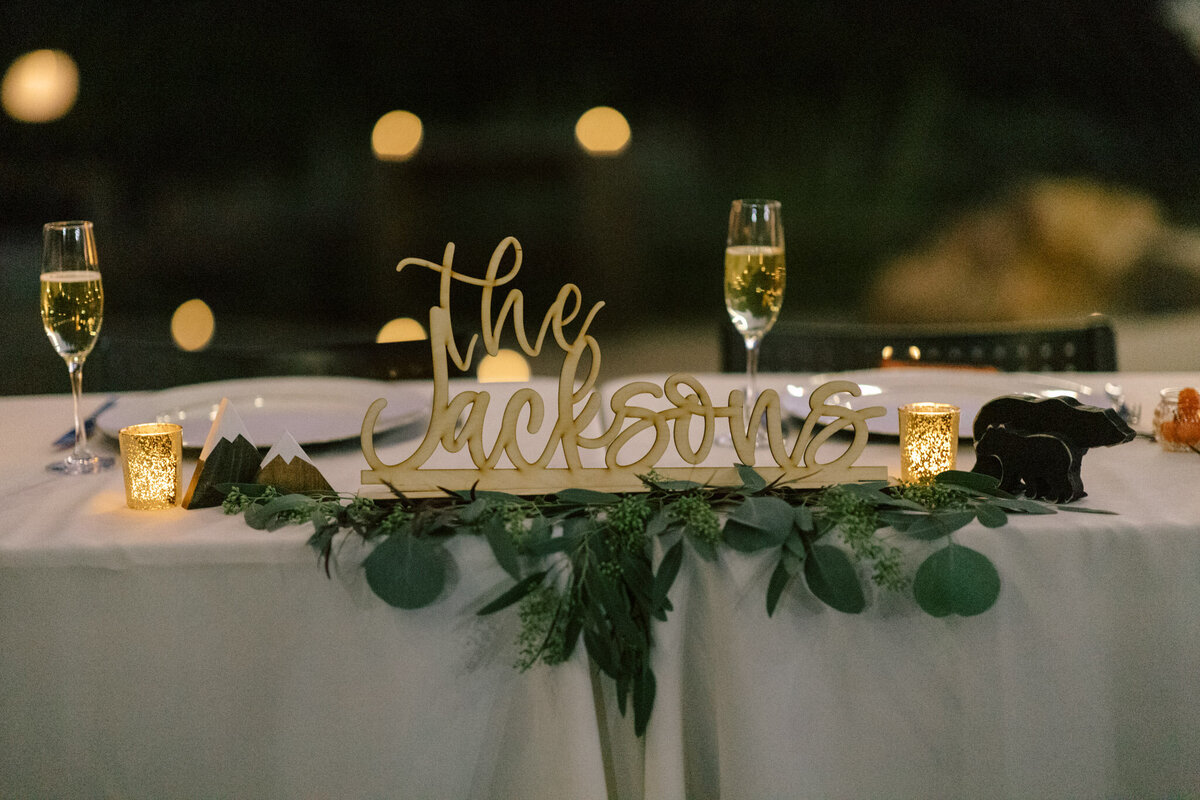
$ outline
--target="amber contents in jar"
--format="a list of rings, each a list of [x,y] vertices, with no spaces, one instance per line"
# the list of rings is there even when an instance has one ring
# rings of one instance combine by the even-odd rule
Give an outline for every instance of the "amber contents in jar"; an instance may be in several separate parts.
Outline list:
[[[1200,395],[1194,387],[1177,390],[1162,390],[1161,400],[1154,414],[1155,435],[1164,450],[1176,451],[1189,450],[1200,443]]]

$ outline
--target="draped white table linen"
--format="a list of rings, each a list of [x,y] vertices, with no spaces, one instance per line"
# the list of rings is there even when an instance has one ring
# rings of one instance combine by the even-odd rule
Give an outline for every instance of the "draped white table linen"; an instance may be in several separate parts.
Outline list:
[[[658,697],[647,735],[634,738],[631,719],[618,717],[606,677],[594,683],[607,700],[597,715],[592,673],[580,646],[568,664],[515,671],[515,610],[480,619],[473,612],[510,582],[480,539],[458,536],[450,543],[458,578],[441,602],[417,612],[392,609],[370,594],[348,553],[333,580],[326,580],[301,526],[260,532],[217,510],[138,512],[125,509],[120,471],[72,480],[41,472],[69,412],[69,396],[0,398],[0,491],[8,523],[0,527],[0,797],[380,797],[733,798],[1200,797],[1200,491],[1200,455],[1164,453],[1147,440],[1090,451],[1082,463],[1087,505],[1118,513],[1015,517],[992,531],[974,524],[954,536],[994,560],[1003,582],[996,607],[973,618],[929,619],[907,597],[876,593],[863,615],[840,615],[792,584],[772,618],[764,611],[771,556],[723,552],[716,565],[687,557],[671,596],[675,609],[654,631]],[[1159,387],[1200,383],[1200,375],[1119,375],[1147,422]],[[352,448],[314,453],[314,461],[337,488],[355,489],[363,457]],[[860,463],[899,467],[895,443],[870,444]],[[700,376],[717,399],[739,384],[740,376]],[[1099,387],[1112,376],[1069,376]],[[410,441],[380,451],[397,460]]]

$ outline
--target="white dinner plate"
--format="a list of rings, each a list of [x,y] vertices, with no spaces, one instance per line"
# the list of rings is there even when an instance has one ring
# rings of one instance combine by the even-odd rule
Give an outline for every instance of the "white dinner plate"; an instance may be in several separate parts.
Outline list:
[[[243,421],[253,444],[260,448],[272,447],[286,429],[302,445],[326,444],[358,438],[368,408],[376,398],[385,397],[389,401],[376,426],[376,434],[414,423],[429,413],[429,398],[418,392],[385,382],[359,378],[299,376],[259,378],[212,382],[183,386],[148,394],[123,397],[98,417],[96,423],[98,429],[115,439],[122,427],[147,422],[170,422],[182,425],[184,448],[202,448],[221,400],[227,397]]]
[[[886,410],[886,415],[867,421],[871,432],[889,436],[899,436],[898,407],[914,402],[940,402],[957,406],[960,410],[960,438],[970,439],[975,418],[984,404],[999,396],[1024,394],[1043,397],[1071,397],[1090,405],[1093,389],[1085,385],[1046,375],[923,367],[919,368],[888,368],[816,375],[800,383],[788,385],[781,399],[786,411],[802,419],[810,412],[808,400],[812,390],[831,380],[847,380],[857,383],[863,391],[857,399],[845,393],[833,395],[830,401],[853,409],[882,405]]]

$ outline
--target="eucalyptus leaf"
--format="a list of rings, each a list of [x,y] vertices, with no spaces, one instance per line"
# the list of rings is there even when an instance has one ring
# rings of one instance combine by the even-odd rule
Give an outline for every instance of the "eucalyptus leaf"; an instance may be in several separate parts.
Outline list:
[[[1039,502],[1035,500],[1023,498],[997,498],[990,501],[993,505],[1009,511],[1034,515],[1047,515],[1056,513],[1054,507]]]
[[[770,577],[766,597],[766,609],[769,617],[773,615],[783,591],[791,577],[791,571],[786,567],[786,557],[782,555]]]
[[[844,613],[859,613],[865,608],[866,602],[856,571],[847,554],[840,549],[830,545],[817,544],[812,546],[804,565],[806,583],[816,597],[833,608]]]
[[[980,523],[986,527],[993,528],[997,528],[1005,526],[1008,520],[1008,514],[1000,507],[990,503],[981,503],[976,506],[975,511]]]
[[[527,595],[539,586],[548,574],[548,570],[543,570],[526,576],[495,599],[484,606],[477,613],[478,617],[492,614],[517,602]]]
[[[876,505],[882,510],[908,510],[913,511],[928,512],[929,509],[917,502],[901,497],[890,497],[882,501],[876,501]]]
[[[886,481],[869,481],[861,483],[851,483],[841,484],[839,488],[852,494],[874,505],[893,502],[897,499],[886,495],[883,491],[888,485]]]
[[[624,583],[637,598],[644,599],[649,611],[654,607],[653,596],[654,576],[648,559],[640,554],[626,554],[621,555],[618,560],[621,567]]]
[[[418,513],[413,519],[411,525],[413,531],[429,537],[451,537],[459,533],[459,527],[451,512],[443,511],[439,513],[425,514]]]
[[[299,494],[288,494],[279,497],[273,498],[265,503],[254,503],[247,507],[244,513],[244,517],[248,526],[260,530],[275,530],[288,524],[292,524],[291,516],[285,517],[280,516],[304,508],[311,508],[315,506],[317,501],[307,495]]]
[[[624,717],[626,713],[627,702],[630,690],[631,677],[622,672],[619,676],[615,676],[616,690],[616,694],[618,702],[618,707],[620,714]]]
[[[1059,510],[1068,512],[1085,513],[1108,515],[1115,515],[1116,512],[1100,509],[1084,507],[1066,504],[1056,504],[1055,508]]]
[[[798,556],[789,549],[785,548],[781,550],[781,560],[785,568],[792,577],[803,573],[804,566],[807,556]]]
[[[466,499],[480,499],[507,504],[521,503],[526,502],[524,498],[510,493],[492,490],[473,490]]]
[[[920,517],[904,531],[906,535],[916,539],[929,540],[941,538],[965,526],[975,519],[975,511],[971,510],[953,510],[932,512],[928,516]]]
[[[537,540],[532,540],[527,544],[525,549],[532,555],[538,556],[547,555],[558,552],[566,552],[572,550],[580,543],[582,536],[577,534],[574,535],[565,535]]]
[[[689,531],[687,535],[687,539],[697,554],[704,560],[714,564],[718,559],[718,552],[714,543],[694,535]]]
[[[794,517],[792,506],[780,498],[771,496],[749,497],[728,515],[724,529],[724,539],[728,545],[744,553],[781,545],[792,530]]]
[[[801,561],[805,559],[807,554],[805,548],[804,541],[797,531],[792,531],[784,541],[783,546],[784,552],[792,554]]]
[[[476,498],[458,509],[458,516],[461,521],[468,524],[473,524],[479,520],[483,514],[493,507],[494,503],[484,498]]]
[[[801,504],[793,507],[793,521],[797,529],[803,532],[810,533],[815,531],[814,518],[812,509],[806,505]]]
[[[314,532],[309,538],[307,544],[320,556],[319,560],[324,563],[327,577],[330,575],[329,560],[332,550],[332,544],[336,535],[340,530],[335,521],[320,527],[315,527]]]
[[[943,617],[952,614],[971,616],[983,613],[994,605],[1000,591],[1000,580],[996,568],[988,558],[979,552],[961,545],[950,543],[927,558],[919,567],[913,581],[914,598],[920,607],[932,616]]]
[[[831,516],[823,514],[819,516],[814,515],[814,520],[816,529],[812,537],[813,541],[819,539],[835,529],[837,525],[837,521]]]
[[[656,694],[656,680],[654,674],[647,661],[639,673],[635,674],[633,680],[632,700],[633,702],[635,735],[640,737],[644,734],[651,716]]]
[[[878,512],[879,519],[888,526],[900,532],[906,532],[914,523],[923,518],[927,512],[921,514],[917,514],[904,511],[884,509]]]
[[[448,555],[442,546],[427,539],[409,534],[397,534],[388,537],[378,544],[364,561],[363,566],[368,584],[374,593],[391,606],[408,609],[421,608],[433,602],[445,588]]]
[[[553,532],[553,528],[549,521],[542,515],[538,514],[531,518],[526,547],[531,547],[539,543],[547,541],[551,538]]]
[[[646,635],[637,626],[630,615],[631,608],[622,588],[604,574],[597,571],[590,574],[585,581],[588,589],[603,610],[604,617],[612,626],[613,631],[624,644],[635,649],[643,646]]]
[[[654,537],[663,535],[670,529],[672,521],[669,511],[666,507],[661,507],[654,513],[647,522],[645,533],[647,537]]]
[[[642,479],[652,486],[663,491],[673,493],[682,493],[696,489],[703,488],[703,484],[694,481],[686,480],[670,480],[648,481],[644,478]]]
[[[745,489],[752,493],[760,491],[767,486],[766,480],[756,471],[752,467],[738,462],[736,469]]]
[[[608,636],[586,626],[583,630],[583,639],[587,653],[600,670],[614,679],[618,678],[620,673],[619,664],[619,658],[613,648],[612,642]]]
[[[611,505],[620,501],[621,497],[616,494],[586,489],[571,488],[554,493],[561,502],[572,505],[588,506],[593,505]]]
[[[683,552],[683,539],[681,538],[666,551],[653,578],[652,599],[654,608],[662,607],[675,580],[681,567]]]
[[[1000,481],[993,476],[969,471],[955,470],[947,470],[935,476],[934,481],[937,483],[962,487],[980,493],[1002,497],[1011,498],[1012,495],[1000,489]]]
[[[597,525],[594,519],[585,514],[564,517],[561,521],[564,536],[577,537],[586,535],[597,529]]]
[[[497,562],[515,581],[521,578],[517,548],[502,518],[498,515],[493,515],[482,525],[482,532]]]
[[[563,642],[564,646],[562,660],[567,661],[573,653],[581,634],[583,623],[583,616],[576,603],[569,603],[567,611],[568,616],[564,628],[564,635]]]

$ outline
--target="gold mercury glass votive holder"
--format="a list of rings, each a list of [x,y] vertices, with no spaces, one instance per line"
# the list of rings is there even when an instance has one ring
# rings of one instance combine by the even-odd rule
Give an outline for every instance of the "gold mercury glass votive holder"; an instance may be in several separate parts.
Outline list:
[[[909,403],[898,408],[901,458],[901,482],[930,482],[938,473],[956,468],[960,408],[949,404],[930,402]]]
[[[182,448],[182,427],[176,424],[166,423],[147,423],[122,428],[119,432],[120,451],[123,468],[127,504],[129,508],[139,510],[168,508],[174,506],[182,496],[181,464]]]

